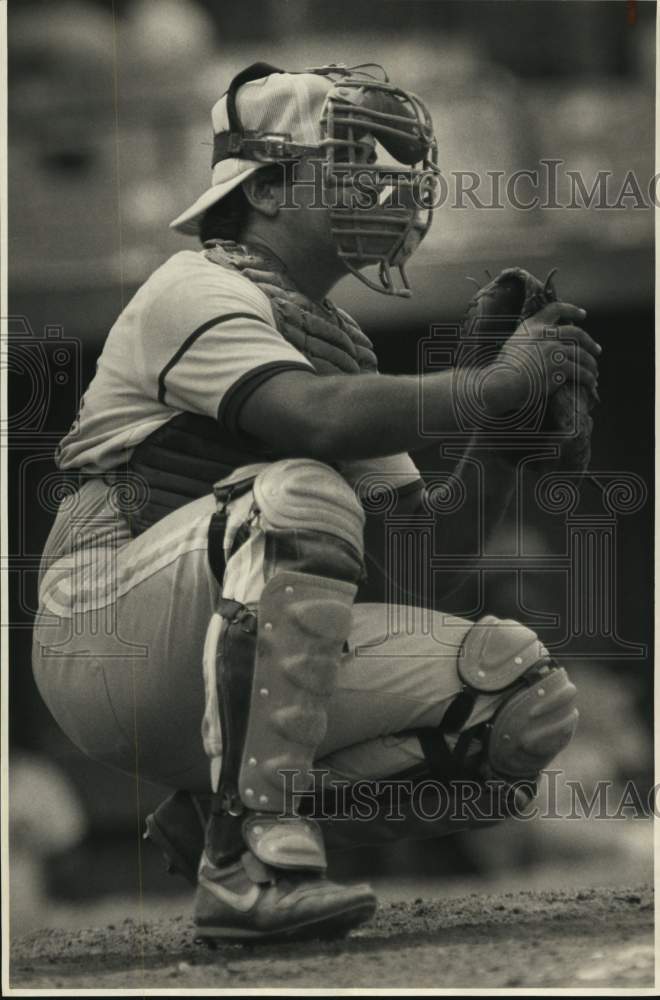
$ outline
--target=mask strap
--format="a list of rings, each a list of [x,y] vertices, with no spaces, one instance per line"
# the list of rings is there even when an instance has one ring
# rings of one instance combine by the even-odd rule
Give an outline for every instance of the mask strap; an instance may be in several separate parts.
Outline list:
[[[231,82],[226,93],[227,101],[227,111],[230,133],[242,134],[243,128],[236,106],[236,97],[238,89],[245,83],[266,77],[273,73],[280,73],[284,71],[268,63],[256,62],[240,72]]]

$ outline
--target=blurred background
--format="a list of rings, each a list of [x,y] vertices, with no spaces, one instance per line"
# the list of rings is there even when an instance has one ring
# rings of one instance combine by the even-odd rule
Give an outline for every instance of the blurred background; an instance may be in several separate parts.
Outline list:
[[[56,730],[30,679],[30,637],[38,559],[56,507],[42,500],[56,442],[67,431],[111,324],[140,283],[169,255],[195,243],[168,230],[168,222],[209,185],[211,107],[237,71],[257,59],[295,70],[329,62],[382,62],[394,81],[419,93],[431,108],[450,194],[408,271],[416,294],[410,302],[379,296],[352,279],[340,284],[334,299],[353,313],[376,344],[383,371],[418,372],[418,347],[432,324],[450,324],[462,315],[473,289],[465,279],[519,264],[542,276],[557,265],[560,296],[588,308],[587,327],[604,346],[592,466],[606,473],[630,473],[648,489],[648,497],[616,520],[616,637],[606,651],[575,641],[565,659],[582,692],[579,736],[558,763],[572,779],[612,781],[614,809],[629,780],[645,795],[653,780],[652,649],[654,280],[653,215],[646,192],[654,171],[655,3],[440,0],[245,0],[237,5],[207,0],[22,0],[9,6],[10,472],[12,644],[10,665],[12,892],[14,931],[175,908],[187,914],[188,890],[161,874],[159,858],[140,839],[143,816],[163,797],[163,790],[89,762]],[[335,861],[337,874],[372,877],[393,894],[463,891],[467,887],[641,882],[651,877],[650,821],[632,819],[522,823],[434,842],[358,852]],[[488,172],[538,169],[542,160],[560,161],[557,200],[570,201],[567,170],[579,171],[590,190],[599,171],[610,171],[609,202],[618,208],[486,210],[455,204],[452,171],[475,171],[483,181],[480,200],[489,203]],[[542,570],[526,575],[523,603],[516,573],[489,574],[483,601],[491,613],[540,619],[540,636],[551,641],[542,616],[561,612],[567,579]],[[525,521],[526,545],[540,554],[561,552],[565,520],[531,511]],[[646,200],[618,197],[629,171],[636,177]],[[596,489],[582,499],[587,516],[603,515],[602,498]],[[416,457],[421,469],[434,470],[438,459],[432,448]],[[507,550],[515,525],[504,525],[499,548]],[[458,594],[456,610],[467,610],[474,598]],[[519,197],[549,194],[520,184]]]

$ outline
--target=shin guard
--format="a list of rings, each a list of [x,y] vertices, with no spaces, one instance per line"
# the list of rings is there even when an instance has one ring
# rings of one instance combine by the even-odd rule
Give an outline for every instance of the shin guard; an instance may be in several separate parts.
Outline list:
[[[264,586],[256,606],[248,607],[223,598],[218,609],[224,620],[216,662],[218,701],[223,739],[221,772],[214,808],[223,815],[222,830],[213,854],[224,858],[246,845],[259,861],[272,867],[323,870],[326,866],[323,842],[316,824],[299,816],[286,800],[284,772],[289,772],[297,789],[307,786],[318,748],[326,733],[328,702],[335,689],[338,664],[351,627],[352,606],[363,571],[361,536],[363,513],[352,490],[331,468],[305,460],[288,460],[270,467],[254,481],[253,518],[264,536]]]

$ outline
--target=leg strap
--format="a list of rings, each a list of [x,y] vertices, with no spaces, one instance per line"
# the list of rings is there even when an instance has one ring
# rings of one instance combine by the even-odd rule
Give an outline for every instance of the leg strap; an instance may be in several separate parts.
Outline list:
[[[216,510],[213,514],[209,523],[207,552],[209,564],[215,578],[222,587],[226,567],[224,552],[224,543],[227,521],[227,507],[231,500],[236,499],[248,491],[252,486],[256,477],[252,475],[234,482],[217,484],[214,488],[214,494],[217,504]],[[220,608],[223,617],[227,617]]]

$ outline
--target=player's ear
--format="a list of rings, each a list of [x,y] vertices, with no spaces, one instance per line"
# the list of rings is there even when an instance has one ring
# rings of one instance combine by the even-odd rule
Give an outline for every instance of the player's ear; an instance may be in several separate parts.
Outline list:
[[[252,208],[264,215],[273,218],[277,215],[282,202],[282,193],[281,184],[271,171],[262,169],[256,171],[241,185],[246,198]]]

